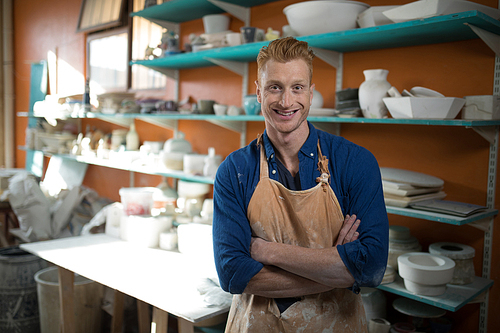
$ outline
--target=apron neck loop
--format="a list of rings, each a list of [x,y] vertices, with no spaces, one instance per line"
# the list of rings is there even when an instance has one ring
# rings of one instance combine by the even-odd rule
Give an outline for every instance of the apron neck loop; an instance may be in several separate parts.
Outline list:
[[[317,144],[318,152],[318,169],[321,173],[321,176],[316,178],[316,182],[321,182],[324,191],[326,191],[326,186],[329,184],[330,180],[330,176],[328,166],[328,159],[322,154],[320,146],[319,139]]]
[[[257,139],[257,145],[259,146],[260,152],[260,178],[267,178],[269,177],[269,173],[267,160],[264,147],[263,136],[262,134],[258,134]]]

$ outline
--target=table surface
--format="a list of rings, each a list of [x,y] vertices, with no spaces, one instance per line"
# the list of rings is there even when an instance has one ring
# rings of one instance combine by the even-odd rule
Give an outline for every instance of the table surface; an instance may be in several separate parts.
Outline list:
[[[195,323],[205,320],[228,311],[229,307],[212,306],[204,302],[203,297],[197,290],[197,286],[208,277],[214,277],[213,261],[208,258],[197,258],[176,252],[142,247],[104,234],[66,238],[26,244],[19,246],[24,250],[34,254],[52,263],[135,298],[143,301],[169,313]]]

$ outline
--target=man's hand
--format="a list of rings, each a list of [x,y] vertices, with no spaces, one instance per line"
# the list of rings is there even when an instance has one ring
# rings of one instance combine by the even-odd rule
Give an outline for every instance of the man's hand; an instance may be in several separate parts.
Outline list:
[[[266,251],[266,245],[268,245],[267,241],[261,238],[257,237],[252,237],[251,242],[250,249],[251,257],[255,260],[262,263],[262,264],[267,265],[269,264],[267,260],[266,259],[266,253],[269,254],[269,251]]]
[[[336,241],[334,246],[345,244],[357,240],[359,236],[357,229],[360,225],[360,221],[354,214],[351,216],[346,214],[343,224]],[[273,245],[267,241],[261,238],[256,237],[252,237],[251,242],[250,249],[251,257],[255,260],[260,262],[265,265],[269,265],[270,263],[267,257],[272,254],[272,253],[268,247]]]
[[[337,240],[334,245],[335,246],[345,244],[357,240],[359,236],[357,229],[360,224],[360,220],[353,214],[352,216],[346,215],[341,229],[338,236]]]

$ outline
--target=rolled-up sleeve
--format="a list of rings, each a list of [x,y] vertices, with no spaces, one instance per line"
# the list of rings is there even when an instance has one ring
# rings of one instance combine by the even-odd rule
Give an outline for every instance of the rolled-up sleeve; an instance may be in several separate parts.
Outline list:
[[[355,280],[352,290],[357,293],[361,287],[375,287],[379,285],[383,278],[387,264],[388,252],[388,219],[384,199],[379,166],[374,156],[363,148],[353,157],[353,161],[348,162],[349,167],[346,176],[347,191],[345,192],[344,207],[346,214],[356,214],[361,221],[358,230],[360,234],[358,240],[345,244],[336,246],[341,258]]]
[[[242,294],[251,278],[263,268],[263,264],[252,259],[250,254],[251,230],[246,214],[247,200],[245,192],[250,190],[253,176],[248,168],[241,168],[237,165],[245,165],[245,163],[234,163],[234,154],[229,156],[219,167],[214,185],[214,203],[213,236],[215,263],[222,289],[233,294]]]

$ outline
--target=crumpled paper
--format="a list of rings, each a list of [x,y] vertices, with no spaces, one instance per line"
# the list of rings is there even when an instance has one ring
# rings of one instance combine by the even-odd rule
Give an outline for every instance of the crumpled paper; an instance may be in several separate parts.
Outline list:
[[[33,241],[51,238],[52,234],[51,222],[50,203],[41,190],[35,177],[28,173],[18,173],[10,178],[8,190],[4,193],[7,197],[12,208],[18,219],[20,228],[31,241]]]

